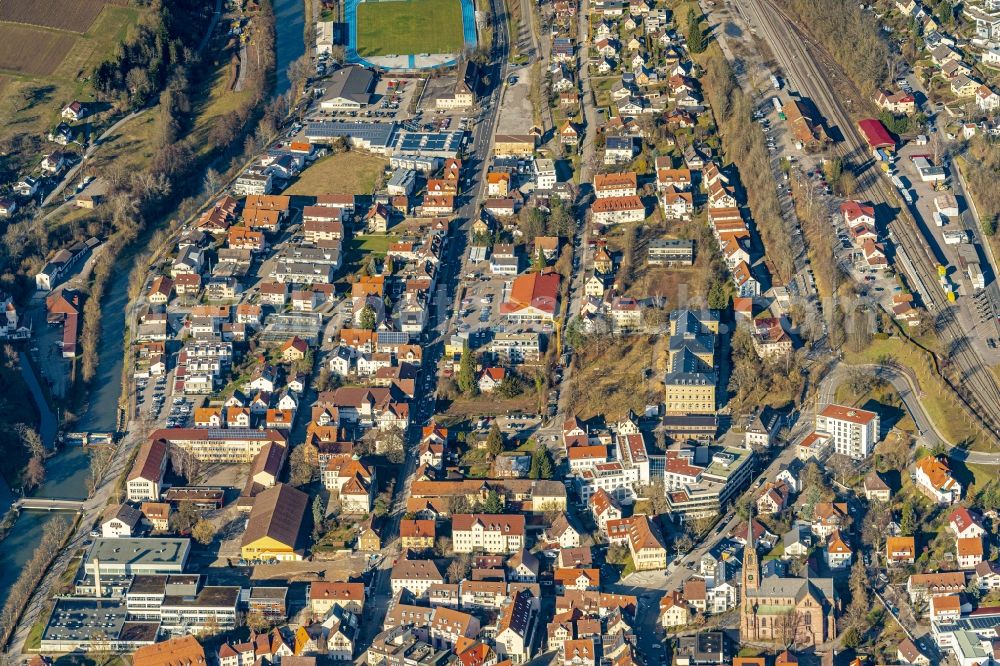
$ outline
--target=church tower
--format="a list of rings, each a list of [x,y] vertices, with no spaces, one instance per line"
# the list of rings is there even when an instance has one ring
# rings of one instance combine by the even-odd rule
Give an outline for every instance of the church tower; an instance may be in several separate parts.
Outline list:
[[[756,545],[753,536],[753,514],[751,510],[751,514],[748,520],[746,541],[744,550],[743,571],[743,588],[745,592],[751,590],[757,590],[759,585],[760,569]]]
[[[746,540],[743,558],[742,592],[742,603],[740,609],[740,621],[741,639],[746,640],[756,640],[758,637],[755,602],[753,597],[759,586],[760,568],[753,530],[753,512],[752,507],[748,518]]]

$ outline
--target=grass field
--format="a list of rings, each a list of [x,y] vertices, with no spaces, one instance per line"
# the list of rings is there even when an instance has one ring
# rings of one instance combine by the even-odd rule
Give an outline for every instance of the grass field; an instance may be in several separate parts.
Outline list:
[[[845,354],[845,362],[852,364],[877,363],[883,356],[890,356],[899,364],[914,371],[923,393],[920,398],[929,417],[943,436],[953,444],[973,440],[973,450],[979,440],[977,428],[968,422],[960,408],[951,402],[951,394],[934,373],[927,356],[914,346],[905,344],[898,338],[875,339],[867,349],[857,354],[849,352]]]
[[[235,113],[251,95],[249,88],[239,91],[233,90],[230,86],[233,71],[230,56],[230,52],[227,48],[219,58],[209,80],[202,89],[203,94],[196,100],[197,118],[193,134],[199,154],[204,154],[211,144],[207,140],[208,134],[216,120],[228,114]],[[247,62],[242,66],[250,66]]]
[[[299,177],[284,193],[294,195],[370,194],[374,191],[377,178],[381,174],[388,162],[384,158],[360,152],[349,151],[331,155],[320,160],[305,169]]]
[[[358,54],[362,56],[457,53],[463,50],[464,40],[461,4],[459,0],[388,0],[384,1],[361,2],[357,7],[356,25]]]
[[[70,34],[13,24],[5,24],[0,27],[0,69],[13,73],[34,76],[47,76],[52,74],[61,63],[79,38]]]
[[[106,0],[49,0],[43,3],[36,0],[6,0],[0,4],[0,21],[41,26],[73,32],[83,33],[87,31],[106,3]],[[124,0],[113,4],[124,5],[128,2]]]

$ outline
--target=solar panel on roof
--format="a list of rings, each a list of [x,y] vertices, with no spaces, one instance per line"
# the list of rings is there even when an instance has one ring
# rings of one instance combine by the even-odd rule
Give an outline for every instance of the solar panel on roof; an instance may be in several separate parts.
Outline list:
[[[378,343],[382,345],[407,344],[409,341],[409,334],[404,332],[394,331],[384,331],[378,333]]]

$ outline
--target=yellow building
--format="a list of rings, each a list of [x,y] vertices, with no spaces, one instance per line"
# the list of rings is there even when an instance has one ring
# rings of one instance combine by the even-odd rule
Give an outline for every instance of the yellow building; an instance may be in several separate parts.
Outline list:
[[[714,414],[717,408],[714,374],[700,373],[682,374],[671,376],[671,372],[665,381],[665,412],[672,414]]]
[[[717,408],[717,390],[718,374],[715,368],[715,352],[719,327],[718,315],[713,311],[696,311],[683,309],[671,312],[669,346],[668,370],[664,378],[665,390],[665,411],[669,414],[713,414]]]
[[[410,520],[403,520],[400,521],[399,531],[402,548],[416,550],[423,550],[433,548],[436,534],[436,524],[434,520],[424,520],[422,519]]]
[[[659,528],[645,515],[639,514],[631,518],[628,534],[628,545],[636,571],[665,569],[667,565],[667,552]]]
[[[509,135],[497,134],[494,140],[494,156],[499,157],[529,157],[533,155],[535,148],[536,141],[534,136],[530,135]]]
[[[357,550],[365,552],[376,552],[380,551],[382,546],[381,537],[377,529],[373,525],[370,518],[368,522],[362,525],[357,541]]]
[[[288,485],[279,484],[262,492],[255,498],[241,546],[241,557],[248,561],[298,561],[304,558],[304,550],[300,545],[300,534],[308,503],[308,495]]]

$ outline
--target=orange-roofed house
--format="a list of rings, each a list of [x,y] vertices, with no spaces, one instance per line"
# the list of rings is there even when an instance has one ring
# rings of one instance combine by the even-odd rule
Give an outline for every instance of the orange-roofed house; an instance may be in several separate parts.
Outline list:
[[[415,519],[415,520],[404,519],[400,521],[399,531],[402,548],[414,550],[424,550],[433,548],[436,535],[436,522],[433,520]]]
[[[166,276],[157,276],[152,283],[147,298],[150,303],[160,305],[166,304],[169,300],[173,292],[174,284],[173,280]]]
[[[947,623],[960,619],[962,613],[960,596],[956,594],[951,595],[933,596],[930,599],[930,605],[929,614],[931,622]]]
[[[849,200],[841,204],[840,211],[848,227],[852,227],[858,224],[863,224],[874,229],[876,221],[874,207],[854,200]]]
[[[512,554],[525,546],[525,516],[518,514],[457,514],[452,517],[452,535],[454,552],[474,552],[479,550],[497,554],[501,553]]]
[[[604,488],[599,488],[591,497],[589,502],[592,513],[600,531],[606,534],[608,523],[613,520],[620,520],[623,514],[621,508],[617,502]]]
[[[551,272],[524,274],[515,278],[508,299],[501,306],[501,312],[511,321],[521,323],[532,323],[553,322],[558,311],[560,278],[559,273]]]
[[[491,393],[499,387],[506,377],[506,369],[497,367],[488,367],[483,369],[479,376],[478,383],[478,388],[481,393]]]
[[[926,455],[915,464],[915,481],[918,488],[927,496],[939,504],[951,504],[956,502],[961,498],[962,488],[961,484],[952,476],[949,465],[945,459],[940,459],[931,455]]]
[[[234,226],[229,228],[227,235],[227,241],[228,247],[235,249],[249,250],[252,252],[263,252],[266,248],[266,242],[263,232],[254,230],[246,226]]]
[[[193,636],[188,635],[140,647],[133,653],[131,659],[133,666],[205,666],[207,662],[203,647]]]
[[[213,428],[218,428],[223,426],[224,420],[223,407],[197,407],[194,411],[194,423],[196,427]]]
[[[510,191],[510,174],[502,172],[488,172],[486,180],[488,197],[507,197]]]
[[[286,362],[292,362],[304,359],[309,351],[308,343],[297,336],[293,336],[283,344],[280,349],[282,359]]]
[[[842,537],[839,530],[831,534],[826,544],[825,557],[827,565],[830,569],[842,569],[850,566],[852,558],[853,552],[850,547]]]
[[[635,172],[617,172],[619,173],[598,174],[594,176],[593,188],[598,199],[614,197],[625,197],[637,195],[637,176]]]
[[[594,639],[588,638],[586,639],[580,639],[566,640],[563,645],[563,658],[562,662],[564,666],[594,666],[597,662],[597,657]]]
[[[680,592],[675,590],[661,598],[660,605],[660,614],[659,618],[661,626],[666,629],[687,625],[690,621],[691,613],[690,607],[683,597]]]
[[[886,559],[888,565],[911,564],[915,563],[915,539],[911,536],[900,536],[886,538]]]
[[[956,538],[956,553],[958,566],[962,569],[974,569],[979,563],[983,561],[984,548],[982,539],[977,537]]]
[[[564,568],[555,570],[554,577],[554,582],[558,592],[568,589],[586,590],[593,589],[599,589],[600,585],[600,573],[599,569],[577,569]]]
[[[598,198],[591,207],[592,218],[595,223],[602,225],[609,225],[625,223],[635,223],[642,222],[645,218],[645,206],[639,196],[621,196],[615,197]]]
[[[339,606],[345,610],[359,616],[362,614],[365,600],[365,592],[364,583],[315,581],[310,584],[307,591],[307,596],[312,614],[319,618],[325,618],[334,606]]]

